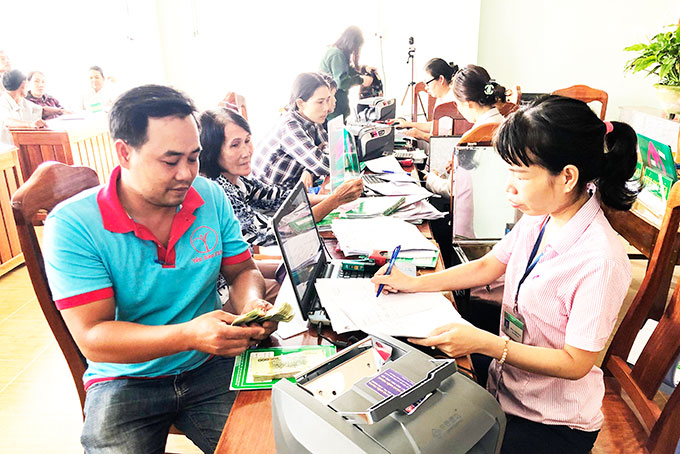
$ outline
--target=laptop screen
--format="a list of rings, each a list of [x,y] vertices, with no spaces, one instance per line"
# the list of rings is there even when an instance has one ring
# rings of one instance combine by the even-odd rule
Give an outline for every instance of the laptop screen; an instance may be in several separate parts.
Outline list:
[[[316,295],[313,283],[326,262],[322,243],[318,234],[309,202],[306,193],[306,187],[299,181],[271,221],[274,231],[303,316],[306,319],[315,295]]]

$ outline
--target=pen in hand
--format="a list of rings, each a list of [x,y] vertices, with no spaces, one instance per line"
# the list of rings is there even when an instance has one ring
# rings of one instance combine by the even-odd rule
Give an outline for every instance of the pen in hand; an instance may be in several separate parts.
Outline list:
[[[401,247],[399,244],[395,249],[394,249],[389,262],[388,267],[385,273],[385,275],[389,275],[390,274]],[[384,284],[380,284],[377,291],[376,298],[379,297],[384,288]]]

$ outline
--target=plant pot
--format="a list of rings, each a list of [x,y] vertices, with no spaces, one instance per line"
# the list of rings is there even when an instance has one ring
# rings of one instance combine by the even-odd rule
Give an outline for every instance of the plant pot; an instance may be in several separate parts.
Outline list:
[[[670,115],[680,114],[680,86],[663,85],[659,84],[654,84],[655,89],[656,87],[657,96],[661,104],[662,109]]]

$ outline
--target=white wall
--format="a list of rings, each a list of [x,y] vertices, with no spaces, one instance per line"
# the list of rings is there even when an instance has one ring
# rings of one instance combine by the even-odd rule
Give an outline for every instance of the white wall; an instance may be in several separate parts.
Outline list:
[[[115,1],[67,0],[61,1],[36,0],[29,2],[12,2],[2,6],[2,25],[0,29],[0,46],[10,57],[13,68],[20,70],[26,74],[34,69],[46,73],[48,92],[68,107],[74,108],[78,105],[81,95],[89,85],[87,69],[93,65],[101,66],[106,76],[115,78],[116,84],[121,90],[150,81],[163,81],[163,76],[158,27],[156,20],[155,3],[151,0],[119,0]]]
[[[458,0],[437,5],[435,14],[432,5],[421,7],[409,1],[393,0],[345,0],[341,2],[299,1],[276,1],[226,2],[218,0],[156,0],[166,81],[190,94],[201,109],[214,107],[228,91],[236,91],[245,96],[256,143],[275,122],[279,109],[287,103],[293,79],[301,72],[316,71],[327,46],[335,41],[348,25],[357,25],[362,29],[365,39],[360,62],[377,68],[384,79],[386,96],[393,97],[400,103],[411,76],[410,65],[406,65],[409,35],[414,37],[416,50],[415,82],[422,80],[422,67],[429,58],[440,57],[450,60],[467,62],[476,60],[479,17],[479,0],[467,1]],[[382,36],[384,71],[380,63],[380,36]],[[408,112],[411,104],[407,101],[403,112]]]
[[[547,92],[577,84],[584,84],[607,91],[609,96],[607,118],[611,120],[619,119],[619,106],[642,106],[659,107],[652,85],[658,80],[638,74],[623,73],[624,64],[635,54],[622,51],[624,47],[643,41],[661,31],[662,26],[677,22],[680,17],[680,3],[676,0],[628,0],[612,1],[574,0],[567,2],[535,0],[482,0],[479,37],[479,64],[487,68],[492,76],[507,87],[520,85],[523,92]]]

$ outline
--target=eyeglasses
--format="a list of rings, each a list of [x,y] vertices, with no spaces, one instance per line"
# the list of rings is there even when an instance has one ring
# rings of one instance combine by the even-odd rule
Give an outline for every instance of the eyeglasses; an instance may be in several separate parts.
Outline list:
[[[426,86],[430,84],[432,82],[438,79],[438,77],[433,77],[433,78],[429,80],[426,82],[425,83]]]

